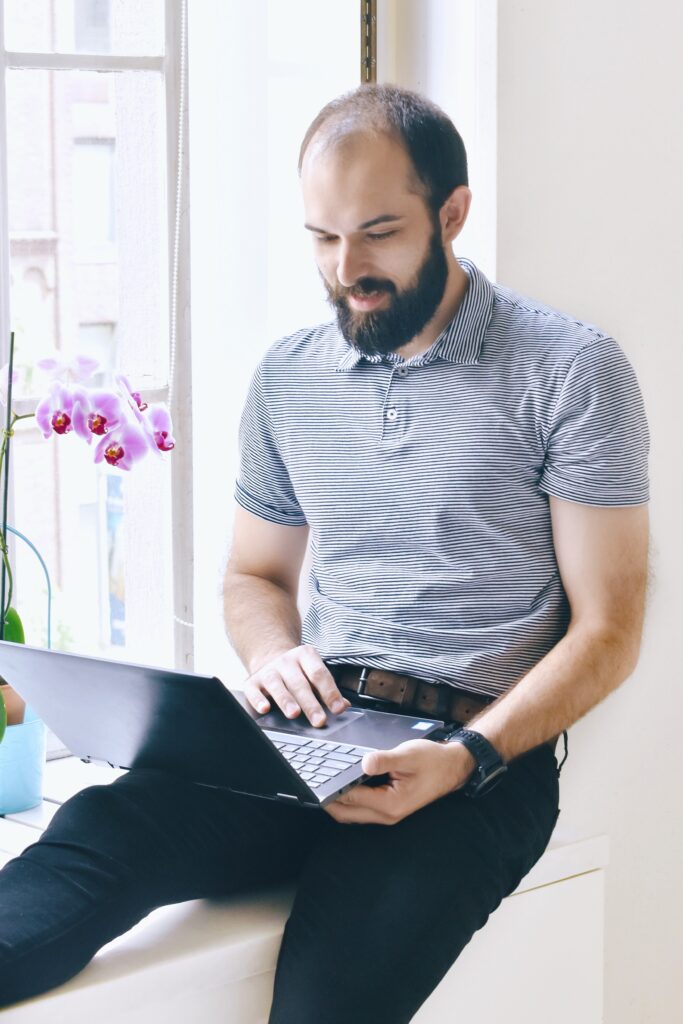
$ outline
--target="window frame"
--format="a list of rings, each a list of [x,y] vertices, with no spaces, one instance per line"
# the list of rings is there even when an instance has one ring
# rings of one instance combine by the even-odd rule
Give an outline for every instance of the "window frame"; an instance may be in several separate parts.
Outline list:
[[[186,35],[187,1],[164,0],[165,27],[164,54],[152,56],[135,56],[49,53],[7,51],[5,47],[5,1],[0,0],[0,358],[4,365],[8,357],[10,326],[10,262],[8,196],[6,98],[6,72],[10,69],[109,71],[152,71],[163,75],[165,94],[169,325],[175,325],[175,352],[166,387],[142,392],[146,402],[167,402],[171,396],[170,410],[178,443],[171,462],[171,520],[173,564],[172,579],[174,663],[177,669],[192,670],[194,664],[193,521],[192,395],[190,339],[190,251],[189,168]]]

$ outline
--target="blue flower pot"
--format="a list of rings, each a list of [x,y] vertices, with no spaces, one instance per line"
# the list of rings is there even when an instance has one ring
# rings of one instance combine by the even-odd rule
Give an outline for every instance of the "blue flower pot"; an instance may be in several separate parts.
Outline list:
[[[8,726],[3,739],[0,743],[0,815],[20,812],[39,805],[42,800],[43,774],[46,750],[45,726],[27,706],[25,713],[25,721],[21,724]]]

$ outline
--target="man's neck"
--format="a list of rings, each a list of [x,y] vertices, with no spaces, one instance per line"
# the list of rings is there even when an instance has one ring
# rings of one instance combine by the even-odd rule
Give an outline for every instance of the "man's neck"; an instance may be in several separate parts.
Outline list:
[[[424,329],[409,342],[395,351],[404,359],[409,359],[428,350],[456,314],[465,295],[469,281],[468,276],[457,261],[454,256],[449,256],[449,273],[443,297],[434,315]]]

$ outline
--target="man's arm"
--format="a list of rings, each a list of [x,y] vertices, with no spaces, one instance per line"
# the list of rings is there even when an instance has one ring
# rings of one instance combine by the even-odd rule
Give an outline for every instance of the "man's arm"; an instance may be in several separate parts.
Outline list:
[[[489,739],[507,761],[561,733],[604,698],[632,673],[638,659],[644,614],[647,575],[648,515],[646,506],[627,508],[598,508],[550,498],[554,543],[560,574],[570,603],[571,617],[567,634],[516,686],[467,725]],[[326,807],[327,812],[340,822],[393,824],[436,799],[465,784],[474,766],[474,758],[461,743],[441,744],[428,741],[410,741],[388,751],[378,751],[364,756],[363,769],[368,775],[390,774],[390,784],[374,788],[360,785]]]
[[[325,713],[315,694],[334,712],[345,710],[350,704],[340,693],[333,678],[315,650],[310,645],[301,645],[301,622],[297,607],[298,584],[308,538],[308,527],[283,526],[262,519],[236,505],[233,539],[225,574],[223,592],[225,625],[232,644],[249,673],[244,692],[253,707],[260,711],[270,710],[269,696],[292,719],[303,711],[314,725],[325,725]]]
[[[550,497],[555,553],[572,614],[566,636],[511,690],[468,725],[489,739],[507,761],[561,733],[594,707],[634,671],[639,654],[645,606],[649,531],[647,507],[599,508]]]

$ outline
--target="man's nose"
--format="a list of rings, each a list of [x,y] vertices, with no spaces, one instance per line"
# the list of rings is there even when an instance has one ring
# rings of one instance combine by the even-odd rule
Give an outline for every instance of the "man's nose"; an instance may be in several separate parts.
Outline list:
[[[362,255],[357,247],[342,242],[338,252],[336,275],[339,282],[343,287],[350,287],[355,284],[358,279],[364,275],[365,269]]]

